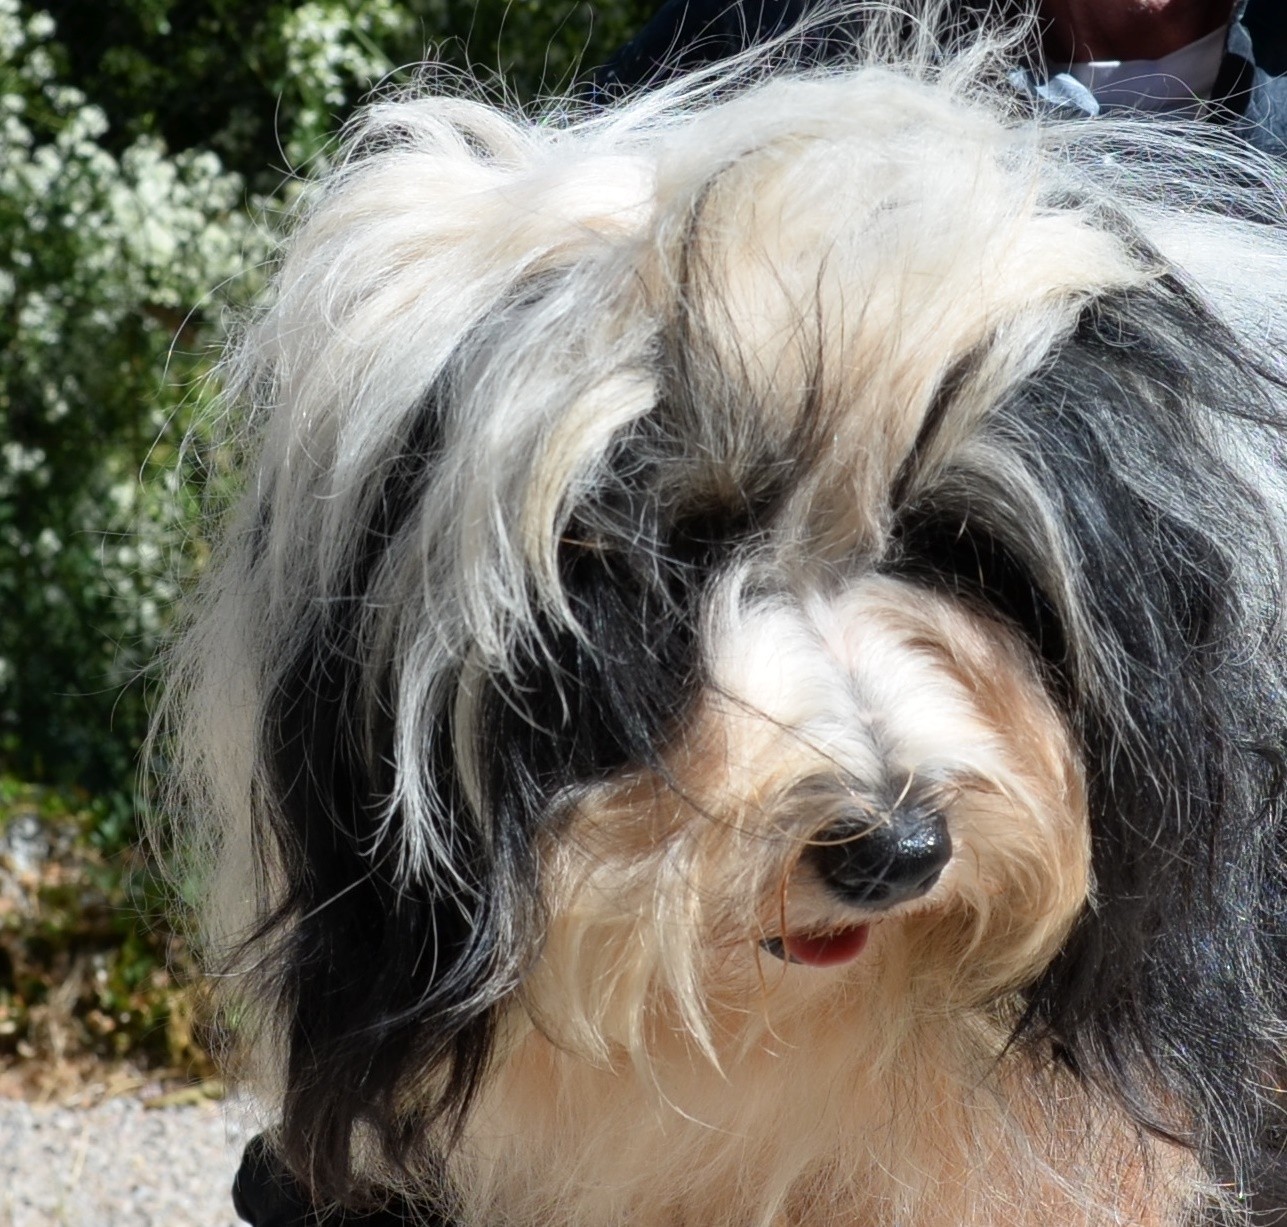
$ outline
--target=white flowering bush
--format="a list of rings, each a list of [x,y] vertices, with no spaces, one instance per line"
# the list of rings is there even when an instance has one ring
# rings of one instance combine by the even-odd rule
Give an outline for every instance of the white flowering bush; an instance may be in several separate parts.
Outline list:
[[[279,83],[283,96],[294,95],[296,104],[290,135],[284,149],[293,166],[301,167],[310,163],[326,146],[334,131],[337,116],[344,114],[356,94],[387,77],[395,67],[385,49],[402,41],[415,24],[406,6],[387,0],[310,0],[289,11],[280,27],[284,53],[283,74]]]
[[[129,778],[142,701],[128,685],[155,646],[162,611],[175,597],[175,533],[187,495],[173,470],[162,477],[200,397],[212,347],[219,339],[219,288],[232,286],[265,261],[269,246],[240,180],[207,151],[191,150],[170,156],[157,139],[141,136],[116,155],[101,143],[109,124],[102,110],[61,79],[54,24],[45,12],[25,13],[17,0],[0,0],[0,396],[0,698],[0,761],[14,772],[113,788]],[[113,733],[113,713],[126,738]]]

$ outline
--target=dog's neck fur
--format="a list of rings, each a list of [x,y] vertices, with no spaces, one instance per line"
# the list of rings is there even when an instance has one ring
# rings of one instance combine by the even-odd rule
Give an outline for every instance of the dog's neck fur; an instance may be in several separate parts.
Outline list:
[[[724,1074],[704,1065],[701,1053],[675,1054],[687,1092],[682,1102],[673,1099],[663,1070],[651,1086],[626,1065],[595,1070],[532,1032],[518,1047],[471,1129],[456,1187],[464,1191],[463,1222],[472,1227],[503,1221],[508,1227],[618,1227],[959,1227],[964,1223],[1019,1227],[1106,1227],[1110,1224],[1163,1227],[1183,1220],[1194,1175],[1191,1157],[1169,1147],[1142,1143],[1129,1126],[1090,1101],[1071,1077],[1026,1055],[994,1058],[1001,1031],[980,1026],[974,1058],[964,1059],[955,1027],[949,1044],[939,1024],[927,1018],[900,1048],[870,1054],[856,1038],[806,1025],[811,1034],[786,1038],[765,1033],[755,1050],[733,1059]],[[1036,1102],[1033,1085],[1045,1085],[1047,1100]],[[1069,1118],[1084,1115],[1080,1130],[1069,1130]],[[803,1104],[811,1111],[786,1122]]]

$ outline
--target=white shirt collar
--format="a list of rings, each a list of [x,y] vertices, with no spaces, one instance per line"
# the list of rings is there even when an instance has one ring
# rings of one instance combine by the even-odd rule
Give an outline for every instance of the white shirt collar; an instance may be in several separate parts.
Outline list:
[[[1223,25],[1206,36],[1157,60],[1097,61],[1073,64],[1068,73],[1088,88],[1103,108],[1127,107],[1147,111],[1182,111],[1210,98],[1225,54],[1228,29]]]

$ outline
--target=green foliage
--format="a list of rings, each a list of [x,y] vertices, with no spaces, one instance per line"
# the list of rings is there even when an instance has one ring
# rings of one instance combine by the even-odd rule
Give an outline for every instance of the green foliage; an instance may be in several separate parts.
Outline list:
[[[141,135],[116,155],[99,144],[108,127],[103,111],[57,74],[65,56],[45,13],[23,18],[14,0],[0,0],[0,107],[0,371],[0,610],[0,765],[34,781],[71,782],[99,790],[128,788],[144,712],[137,690],[127,685],[155,648],[165,608],[173,603],[187,491],[170,463],[196,401],[212,335],[202,311],[209,292],[263,258],[265,247],[246,211],[242,184],[209,152],[192,149],[170,156],[156,136]]]
[[[410,68],[425,58],[503,79],[515,98],[526,101],[569,85],[581,66],[598,64],[641,26],[657,5],[656,0],[408,0],[314,0],[255,4],[232,0],[47,0],[44,7],[58,25],[69,76],[109,119],[103,147],[118,153],[141,136],[158,136],[173,153],[197,147],[211,151],[259,191],[272,192],[320,146],[368,87],[385,79],[407,80]]]
[[[190,993],[186,947],[153,923],[161,913],[155,877],[138,849],[109,855],[102,846],[119,838],[120,813],[112,815],[113,804],[75,791],[33,787],[0,776],[0,1055],[58,1059],[90,1054],[204,1072],[207,1062],[193,1041],[184,993]]]

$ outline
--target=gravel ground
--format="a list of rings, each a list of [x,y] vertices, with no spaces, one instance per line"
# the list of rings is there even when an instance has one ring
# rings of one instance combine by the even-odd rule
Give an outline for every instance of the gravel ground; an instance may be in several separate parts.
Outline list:
[[[246,1136],[246,1126],[222,1104],[208,1102],[150,1109],[137,1097],[121,1096],[90,1107],[69,1108],[0,1098],[0,1227],[233,1227],[238,1221],[232,1209],[229,1190]]]

